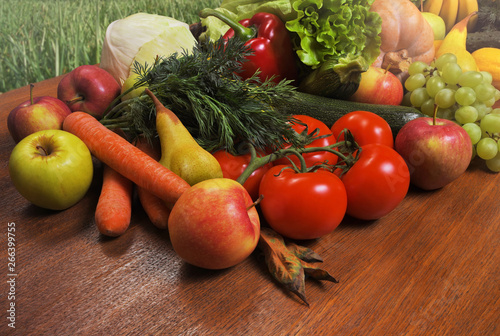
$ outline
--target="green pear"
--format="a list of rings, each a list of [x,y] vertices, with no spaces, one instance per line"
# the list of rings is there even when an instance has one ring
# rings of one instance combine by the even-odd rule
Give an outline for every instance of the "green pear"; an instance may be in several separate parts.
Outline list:
[[[178,175],[192,186],[202,181],[210,179],[223,177],[221,166],[214,156],[199,145],[187,129],[173,112],[164,106],[149,89],[144,90],[151,98],[155,104],[156,112],[156,127],[160,142],[161,148],[161,157],[159,161],[162,165]]]
[[[434,33],[434,40],[443,40],[446,34],[446,26],[444,20],[438,15],[428,12],[422,12],[421,14],[431,27]]]

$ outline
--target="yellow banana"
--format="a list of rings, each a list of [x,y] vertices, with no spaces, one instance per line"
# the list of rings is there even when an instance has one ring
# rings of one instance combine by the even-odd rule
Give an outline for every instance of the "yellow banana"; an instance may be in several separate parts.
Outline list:
[[[448,33],[453,27],[457,21],[458,7],[458,0],[444,0],[441,9],[439,16],[441,16],[443,19],[445,23],[446,27],[446,32]]]
[[[459,3],[457,17],[456,22],[460,21],[466,17],[471,13],[477,11],[478,11],[478,4],[477,0],[459,0]],[[471,17],[468,24],[468,28],[469,30],[473,30],[477,22],[477,16],[472,16],[474,17]]]
[[[443,0],[428,0],[424,2],[423,11],[425,12],[429,12],[439,16],[441,9],[441,8],[443,4]]]

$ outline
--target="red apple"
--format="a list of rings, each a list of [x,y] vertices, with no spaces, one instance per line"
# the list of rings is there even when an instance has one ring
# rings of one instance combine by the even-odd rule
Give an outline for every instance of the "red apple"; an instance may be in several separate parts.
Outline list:
[[[400,105],[403,99],[404,91],[401,80],[388,70],[373,66],[370,66],[366,72],[362,73],[358,89],[350,98],[352,101],[372,104],[393,105]]]
[[[30,86],[30,99],[22,103],[13,109],[10,113],[7,120],[7,125],[9,132],[16,143],[17,143],[25,137],[38,131],[51,129],[58,130],[62,129],[62,125],[64,118],[72,112],[65,103],[56,98],[48,96],[33,97],[33,85]]]
[[[398,133],[395,140],[395,149],[405,160],[410,171],[410,179],[412,184],[424,190],[434,190],[443,187],[456,179],[464,173],[468,167],[472,156],[472,146],[470,138],[466,131],[459,125],[449,120],[436,118],[434,123],[434,119],[429,117],[421,117],[408,122]]]
[[[108,107],[121,92],[121,87],[110,73],[96,65],[83,65],[76,68],[66,75],[60,82],[57,89],[57,97],[66,103],[72,111],[81,111],[89,113],[98,119],[102,117]]]
[[[182,194],[173,207],[168,220],[168,229],[173,249],[182,259],[191,264],[205,269],[222,269],[232,267],[247,258],[256,248],[260,234],[260,219],[251,197],[243,186],[234,180],[226,178],[214,178],[197,183]]]

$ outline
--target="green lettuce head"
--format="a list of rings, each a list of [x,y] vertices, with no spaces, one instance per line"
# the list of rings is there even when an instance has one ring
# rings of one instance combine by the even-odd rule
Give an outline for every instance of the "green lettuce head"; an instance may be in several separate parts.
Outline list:
[[[349,97],[357,90],[362,72],[366,71],[379,55],[381,42],[380,35],[382,21],[378,13],[370,12],[370,7],[374,0],[291,0],[292,7],[296,14],[295,18],[286,22],[286,27],[290,31],[294,47],[300,60],[306,67],[304,76],[299,87],[300,91],[328,97],[345,99]]]
[[[324,61],[337,60],[344,58],[356,58],[361,55],[368,64],[372,64],[380,52],[380,43],[381,19],[379,15],[369,10],[373,0],[292,0],[292,6],[298,16],[294,19],[286,22],[286,26],[289,31],[294,33],[293,38],[298,55],[301,61],[314,69],[320,66]]]

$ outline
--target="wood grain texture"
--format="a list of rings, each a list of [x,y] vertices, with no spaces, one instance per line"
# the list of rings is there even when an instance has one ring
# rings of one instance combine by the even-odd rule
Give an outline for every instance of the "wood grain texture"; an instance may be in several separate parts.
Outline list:
[[[486,171],[481,162],[474,162],[463,177],[440,190],[426,193],[412,188],[405,200],[389,215],[377,221],[363,222],[348,218],[331,234],[316,241],[305,243],[324,258],[323,267],[339,280],[338,284],[307,281],[306,292],[309,308],[274,282],[257,252],[244,262],[228,270],[208,271],[189,266],[182,262],[172,249],[167,232],[155,228],[135,200],[131,228],[120,238],[105,238],[98,233],[93,217],[101,181],[95,181],[87,196],[75,206],[63,212],[46,211],[29,204],[15,190],[8,176],[7,161],[14,144],[6,128],[6,116],[14,106],[25,100],[28,91],[26,87],[0,96],[1,125],[0,130],[2,213],[0,233],[0,334],[13,335],[455,335],[500,335],[500,206],[500,176]],[[7,327],[7,226],[9,222],[16,222],[16,330]],[[39,91],[53,96],[60,77],[38,84]]]

